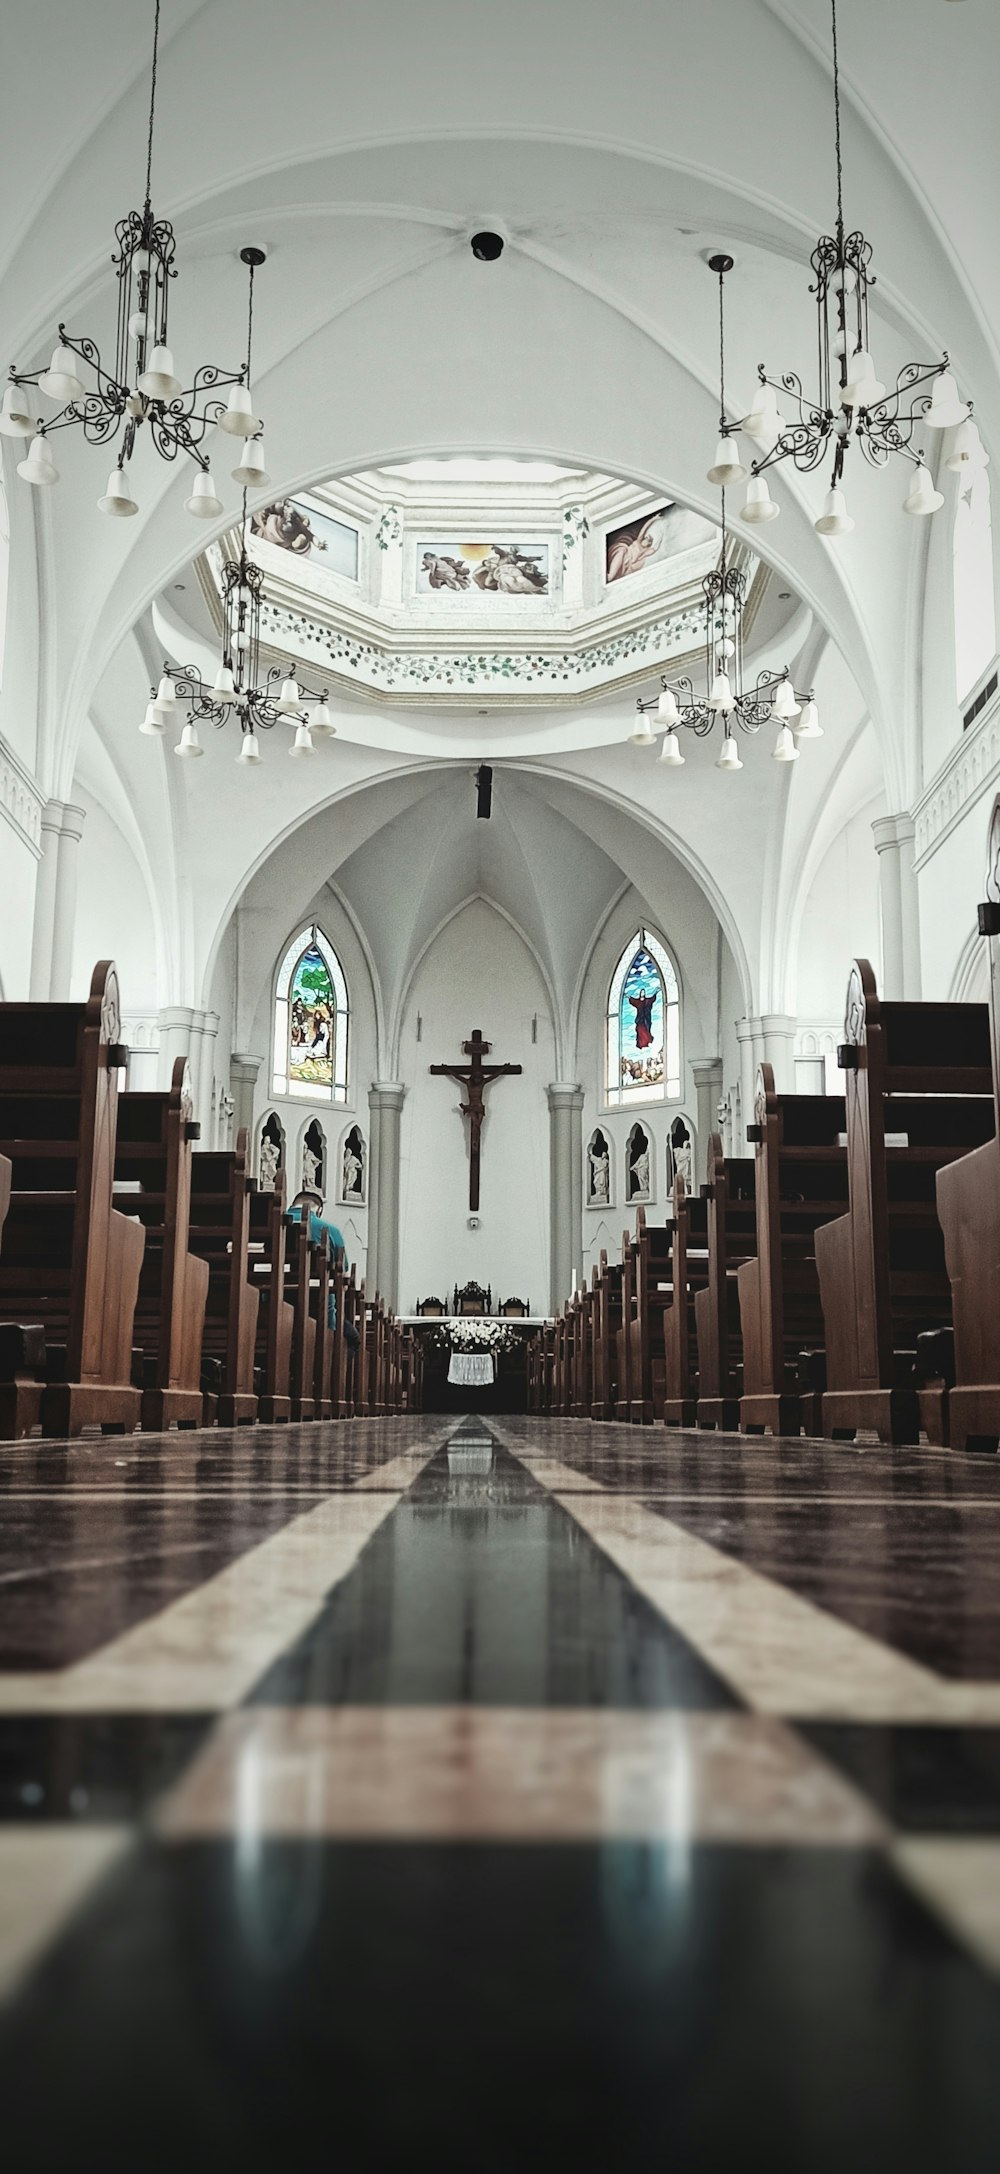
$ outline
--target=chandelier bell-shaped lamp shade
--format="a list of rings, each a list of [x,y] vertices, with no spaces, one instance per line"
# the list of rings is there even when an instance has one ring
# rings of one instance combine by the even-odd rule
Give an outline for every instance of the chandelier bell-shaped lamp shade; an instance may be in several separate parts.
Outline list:
[[[305,717],[300,716],[297,721],[293,743],[288,752],[291,758],[296,759],[312,755],[315,753],[309,723]]]
[[[238,381],[230,387],[226,408],[218,419],[220,429],[231,435],[248,439],[255,438],[262,428],[260,419],[254,415],[249,386]]]
[[[265,468],[263,438],[258,437],[247,440],[237,466],[231,472],[233,480],[247,489],[262,489],[268,486],[272,479]]]
[[[722,669],[715,673],[707,700],[707,708],[719,715],[729,715],[736,708],[736,700],[728,673]]]
[[[198,736],[196,725],[190,719],[184,726],[179,740],[174,749],[175,755],[181,759],[196,759],[202,756],[204,752]]]
[[[132,517],[138,513],[138,503],[133,496],[127,467],[122,463],[113,468],[109,477],[105,493],[97,502],[99,510],[113,517]]]
[[[259,764],[262,759],[256,734],[251,727],[243,731],[240,750],[236,759],[239,764],[244,765]]]
[[[810,698],[803,706],[798,720],[794,722],[793,727],[799,742],[818,739],[823,736],[823,728],[819,720],[818,707],[815,699]]]
[[[11,438],[30,438],[34,432],[34,423],[24,391],[13,382],[8,382],[0,411],[0,433]]]
[[[309,717],[309,726],[313,740],[327,740],[336,736],[337,728],[326,695],[312,706]]]
[[[684,766],[686,760],[681,749],[676,729],[671,725],[664,734],[660,754],[658,759],[661,764],[674,767]]]
[[[844,408],[873,407],[886,397],[886,387],[876,377],[870,351],[860,347],[849,360],[847,382],[841,393],[841,403]]]
[[[156,692],[155,699],[156,707],[162,712],[168,716],[172,715],[176,710],[177,705],[176,694],[173,683],[168,672],[164,672],[160,679]]]
[[[172,351],[166,344],[157,344],[151,351],[147,366],[137,379],[137,391],[146,398],[161,401],[171,401],[179,396],[183,388],[175,373]]]
[[[77,373],[77,357],[71,349],[60,344],[54,350],[49,367],[38,380],[39,389],[47,397],[61,406],[86,399],[86,390]]]
[[[961,474],[975,468],[984,468],[988,465],[989,457],[976,424],[970,416],[966,417],[958,426],[945,464],[948,471]],[[0,429],[4,425],[0,418]]]
[[[17,473],[25,481],[36,486],[52,485],[59,480],[59,472],[51,458],[45,438],[41,431],[36,431],[30,443],[26,457],[17,464]]]
[[[287,716],[297,716],[303,707],[299,687],[296,679],[293,674],[282,681],[276,705],[281,714]]]
[[[935,380],[930,404],[922,419],[926,426],[935,429],[958,428],[968,417],[968,406],[959,397],[954,375],[948,368],[938,374]]]
[[[938,510],[944,503],[943,493],[936,490],[930,473],[923,463],[919,463],[916,468],[910,489],[903,501],[903,511],[913,517],[928,516]]]
[[[714,484],[724,487],[733,485],[744,480],[749,472],[739,459],[736,438],[727,434],[720,437],[716,450],[715,461],[707,473],[707,479]]]
[[[772,499],[766,478],[762,475],[751,474],[747,487],[747,493],[742,512],[742,519],[752,525],[764,524],[777,518],[781,507]]]
[[[637,702],[635,722],[629,737],[632,745],[646,747],[655,745],[655,735],[640,702]]]
[[[787,763],[799,759],[799,750],[791,729],[787,722],[780,725],[772,757],[776,762]]]
[[[848,512],[843,491],[836,487],[830,489],[826,495],[822,514],[815,520],[814,527],[818,534],[836,537],[847,534],[854,530],[855,522]]]
[[[723,740],[719,755],[714,766],[723,771],[736,771],[741,770],[743,766],[736,741],[732,734],[727,732]]]
[[[232,667],[223,661],[217,670],[212,691],[214,699],[223,702],[233,701],[236,695],[236,687]]]
[[[800,706],[796,699],[790,678],[785,674],[778,682],[772,701],[771,712],[776,721],[787,722],[798,716]]]
[[[778,409],[776,394],[773,387],[765,383],[759,383],[755,391],[750,408],[741,425],[743,432],[755,443],[766,449],[770,449],[781,435],[785,425]]]
[[[224,509],[221,500],[218,498],[210,467],[198,468],[191,494],[185,502],[186,510],[199,518],[212,519],[221,515]]]
[[[158,701],[151,698],[147,705],[144,719],[138,728],[141,735],[153,737],[161,737],[166,733],[168,720],[161,710]]]

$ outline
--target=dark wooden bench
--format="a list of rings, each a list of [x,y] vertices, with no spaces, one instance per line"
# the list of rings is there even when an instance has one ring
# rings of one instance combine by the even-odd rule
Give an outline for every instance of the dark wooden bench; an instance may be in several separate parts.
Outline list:
[[[951,1292],[937,1207],[937,1173],[994,1136],[996,1126],[987,1006],[881,1001],[869,962],[858,959],[850,972],[841,1060],[845,1075],[850,1210],[816,1238],[826,1332],[827,1384],[823,1402],[823,1430],[839,1438],[873,1428],[885,1442],[917,1442],[922,1428],[933,1442],[946,1440],[947,1386],[941,1377],[922,1383],[917,1362],[918,1342],[951,1323]]]
[[[285,1302],[290,1301],[292,1313],[292,1333],[289,1360],[290,1419],[297,1422],[311,1421],[316,1415],[316,1365],[317,1319],[313,1304],[313,1284],[320,1254],[328,1254],[328,1243],[311,1237],[308,1221],[286,1215],[284,1277]]]
[[[698,1392],[698,1369],[695,1302],[708,1281],[708,1207],[704,1197],[688,1193],[682,1172],[676,1173],[673,1188],[673,1221],[668,1227],[670,1239],[670,1288],[662,1319],[665,1379],[662,1417],[669,1426],[691,1427],[695,1424]]]
[[[197,1428],[203,1421],[201,1381],[202,1347],[210,1273],[208,1263],[188,1249],[193,1140],[197,1136],[189,1067],[183,1057],[177,1057],[169,1092],[127,1093],[118,1097],[114,1205],[121,1214],[138,1216],[145,1232],[145,1246],[133,1332],[133,1349],[141,1351],[143,1431],[159,1431],[172,1425]]]
[[[255,1378],[258,1400],[258,1420],[267,1424],[286,1424],[291,1416],[291,1359],[296,1307],[287,1290],[286,1263],[289,1236],[293,1228],[285,1217],[285,1171],[279,1169],[269,1190],[252,1189],[249,1196],[250,1273],[260,1299],[255,1352]]]
[[[708,1270],[705,1285],[696,1291],[694,1302],[698,1361],[698,1386],[696,1421],[699,1428],[733,1430],[739,1427],[739,1401],[743,1384],[743,1359],[737,1279],[738,1267],[757,1256],[755,1158],[725,1158],[721,1137],[714,1133],[709,1140],[705,1188]]]
[[[665,1315],[673,1297],[673,1222],[660,1226],[648,1226],[643,1206],[637,1208],[635,1237],[629,1243],[627,1278],[630,1317],[626,1348],[628,1369],[627,1408],[619,1415],[640,1425],[663,1419],[666,1394],[667,1370],[665,1339]]]
[[[103,961],[95,968],[86,1004],[0,1004],[0,1153],[10,1165],[11,1187],[0,1256],[0,1323],[9,1324],[0,1342],[0,1437],[14,1438],[41,1424],[46,1434],[73,1436],[89,1423],[120,1432],[138,1425],[141,1393],[131,1382],[133,1324],[145,1241],[139,1220],[114,1212],[112,1201],[119,1076],[127,1057],[120,1039],[119,991],[114,963]]]
[[[759,1073],[753,1126],[747,1130],[755,1145],[756,1256],[737,1267],[737,1277],[743,1350],[743,1389],[740,1401],[740,1427],[747,1431],[792,1434],[821,1431],[820,1377],[804,1370],[822,1353],[824,1329],[816,1261],[816,1232],[840,1213],[847,1200],[847,1153],[839,1142],[845,1122],[843,1097],[777,1094],[770,1064],[763,1064]]]
[[[941,1168],[936,1175],[937,1206],[951,1291],[954,1335],[952,1361],[954,1380],[948,1399],[948,1437],[952,1448],[995,1451],[1000,1443],[1000,1124],[994,1136],[967,1155]],[[985,896],[979,910],[980,934],[988,946],[990,969],[990,1047],[995,1110],[1000,1114],[1000,795],[995,799],[988,833]]]
[[[254,1382],[254,1360],[260,1297],[250,1280],[249,1235],[251,1180],[249,1171],[247,1130],[241,1127],[234,1151],[205,1151],[192,1157],[188,1247],[209,1265],[209,1282],[203,1341],[203,1423],[233,1426],[253,1423],[257,1416],[257,1397]]]
[[[610,1264],[603,1248],[599,1256],[595,1294],[593,1361],[593,1390],[590,1417],[599,1420],[611,1420],[615,1413],[618,1385],[617,1363],[622,1314],[622,1268],[620,1263]]]

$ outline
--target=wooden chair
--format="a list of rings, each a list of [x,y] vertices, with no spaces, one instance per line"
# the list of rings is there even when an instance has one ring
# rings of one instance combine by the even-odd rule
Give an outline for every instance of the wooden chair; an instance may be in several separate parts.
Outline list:
[[[492,1312],[492,1288],[480,1286],[474,1279],[470,1279],[460,1290],[456,1283],[453,1296],[453,1313],[457,1315],[487,1316]]]
[[[45,1433],[73,1436],[89,1423],[120,1432],[137,1425],[142,1392],[131,1384],[132,1333],[145,1241],[141,1223],[114,1211],[112,1201],[119,1074],[127,1058],[120,1037],[118,980],[113,962],[97,965],[86,1004],[5,1004],[0,1007],[0,1152],[13,1167],[0,1264],[0,1317],[13,1325],[3,1340],[0,1388],[0,1438],[18,1437],[41,1421]]]
[[[445,1303],[439,1298],[435,1296],[429,1296],[417,1302],[415,1310],[418,1316],[435,1317],[443,1317],[447,1310]]]
[[[754,1123],[747,1134],[755,1143],[756,1256],[737,1267],[744,1375],[739,1424],[745,1431],[783,1433],[818,1432],[822,1421],[816,1377],[805,1377],[803,1355],[822,1352],[824,1331],[816,1261],[816,1232],[840,1212],[847,1199],[847,1154],[839,1142],[845,1123],[843,1097],[776,1094],[771,1066],[765,1063],[759,1071]]]
[[[209,1263],[189,1250],[192,1143],[199,1129],[194,1122],[190,1071],[185,1058],[176,1058],[169,1092],[127,1093],[118,1098],[114,1206],[121,1214],[138,1216],[146,1234],[132,1342],[142,1353],[143,1385],[141,1412],[143,1431],[160,1431],[174,1424],[189,1428],[203,1424],[201,1377],[202,1346],[210,1276]]]
[[[1000,1441],[1000,1123],[993,1138],[959,1159],[940,1168],[936,1176],[937,1210],[942,1231],[951,1292],[954,1329],[953,1367],[954,1383],[948,1398],[948,1439],[953,1449],[996,1450]],[[985,899],[979,908],[979,931],[988,944],[990,972],[990,1044],[995,1109],[1000,1114],[1000,795],[994,801],[988,836]]]
[[[512,1295],[498,1304],[498,1313],[502,1318],[515,1319],[527,1318],[530,1313],[530,1307],[528,1301]]]
[[[696,1290],[694,1302],[698,1361],[698,1390],[695,1420],[699,1428],[737,1430],[743,1370],[737,1268],[757,1255],[755,1158],[725,1158],[721,1137],[713,1133],[708,1146],[707,1181],[703,1191],[707,1207],[708,1275],[704,1287]]]
[[[917,1339],[951,1323],[951,1292],[936,1205],[938,1172],[993,1137],[996,1125],[987,1005],[882,1002],[868,961],[857,960],[848,984],[844,1042],[838,1054],[845,1072],[850,1210],[816,1238],[826,1331],[827,1385],[823,1401],[823,1429],[838,1438],[873,1428],[885,1442],[918,1442],[922,1425],[932,1442],[946,1441],[947,1389],[942,1379],[921,1386],[917,1368]]]
[[[234,1151],[205,1151],[191,1157],[188,1248],[208,1264],[209,1280],[202,1350],[203,1423],[233,1427],[255,1422],[258,1404],[254,1381],[254,1359],[259,1313],[259,1293],[250,1280],[249,1237],[251,1181],[247,1129],[240,1129]]]
[[[285,1213],[285,1179],[283,1169],[278,1168],[271,1189],[250,1191],[250,1272],[260,1297],[255,1356],[255,1374],[258,1386],[258,1420],[268,1424],[285,1424],[291,1417],[291,1358],[296,1308],[286,1289],[286,1262],[289,1228]]]

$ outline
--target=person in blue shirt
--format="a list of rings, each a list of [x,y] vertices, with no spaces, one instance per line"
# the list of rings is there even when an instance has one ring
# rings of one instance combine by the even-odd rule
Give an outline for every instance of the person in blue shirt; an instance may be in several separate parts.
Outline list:
[[[315,1188],[305,1187],[297,1193],[287,1212],[290,1218],[300,1222],[308,1221],[309,1238],[318,1245],[326,1237],[332,1255],[339,1252],[347,1266],[345,1241],[339,1227],[322,1217],[323,1197]],[[331,1329],[336,1328],[336,1303],[334,1290],[331,1283],[328,1305],[328,1322]],[[353,1340],[348,1333],[348,1341]]]

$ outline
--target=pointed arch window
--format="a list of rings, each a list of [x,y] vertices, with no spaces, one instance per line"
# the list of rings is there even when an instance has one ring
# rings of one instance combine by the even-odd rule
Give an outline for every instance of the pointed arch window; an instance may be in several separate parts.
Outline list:
[[[347,986],[339,958],[321,929],[315,923],[300,930],[290,943],[279,966],[275,990],[272,1083],[272,1094],[317,1102],[346,1103],[347,1097],[349,1038],[349,1008]]]
[[[627,1106],[679,1097],[681,1079],[679,986],[676,971],[662,941],[647,928],[642,926],[623,951],[610,984],[607,1014],[607,1102],[612,1105]]]

